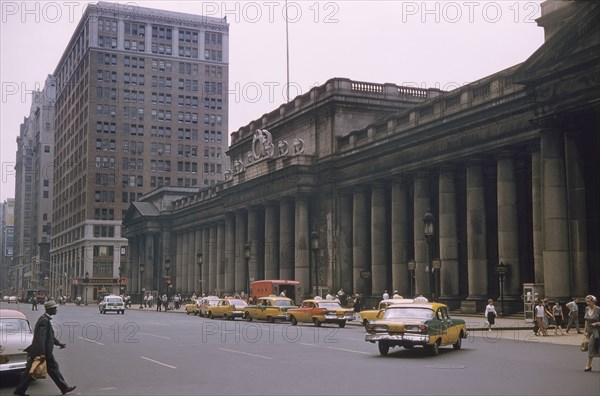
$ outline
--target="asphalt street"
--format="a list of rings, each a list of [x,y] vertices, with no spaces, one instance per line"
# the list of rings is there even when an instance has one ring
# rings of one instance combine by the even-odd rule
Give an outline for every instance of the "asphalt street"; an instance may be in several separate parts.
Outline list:
[[[311,325],[292,326],[285,323],[272,324],[257,322],[214,320],[170,312],[127,310],[125,315],[99,314],[96,306],[80,307],[69,305],[59,307],[58,314],[53,321],[57,335],[68,347],[55,353],[63,374],[69,384],[78,386],[74,394],[85,395],[389,395],[482,395],[600,395],[600,362],[595,359],[593,373],[584,373],[585,356],[576,346],[545,343],[509,337],[500,337],[498,332],[472,332],[459,352],[444,347],[438,357],[432,357],[419,348],[411,350],[394,348],[387,357],[380,357],[376,345],[364,342],[364,329],[359,326],[349,326],[343,329],[333,326],[315,328]],[[32,395],[52,395],[61,394],[50,379],[35,381],[27,392]],[[2,374],[0,395],[11,394],[17,378]],[[21,304],[20,308],[27,314],[33,326],[44,310],[30,311],[30,305]]]

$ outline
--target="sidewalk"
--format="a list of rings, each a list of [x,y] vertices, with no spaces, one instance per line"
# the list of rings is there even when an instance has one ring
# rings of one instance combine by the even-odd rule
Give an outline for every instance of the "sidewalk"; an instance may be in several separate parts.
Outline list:
[[[516,316],[500,317],[496,318],[496,323],[491,333],[485,326],[485,319],[482,314],[474,315],[457,314],[450,317],[459,319],[463,319],[466,323],[470,336],[481,337],[488,339],[511,339],[518,342],[540,342],[559,345],[564,345],[579,346],[583,339],[583,334],[577,334],[576,329],[571,329],[568,335],[563,327],[563,335],[555,335],[553,325],[548,330],[548,336],[535,336],[533,332],[533,322],[526,322],[522,316]],[[129,310],[153,311],[156,312],[156,306],[149,308],[145,307],[141,308],[134,303]],[[171,309],[166,312],[185,314],[185,304],[178,310]],[[356,321],[352,321],[347,323],[349,325],[362,327],[362,323]],[[580,329],[583,333],[583,324]]]

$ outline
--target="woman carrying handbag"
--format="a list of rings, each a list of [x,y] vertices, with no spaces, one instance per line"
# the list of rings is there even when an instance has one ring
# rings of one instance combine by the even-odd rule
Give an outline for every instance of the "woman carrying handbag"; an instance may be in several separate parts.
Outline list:
[[[584,318],[585,319],[584,332],[584,336],[589,340],[588,349],[588,356],[587,365],[583,371],[590,372],[592,368],[592,361],[594,357],[600,357],[600,307],[596,306],[597,299],[594,295],[589,295],[584,298],[587,305]]]

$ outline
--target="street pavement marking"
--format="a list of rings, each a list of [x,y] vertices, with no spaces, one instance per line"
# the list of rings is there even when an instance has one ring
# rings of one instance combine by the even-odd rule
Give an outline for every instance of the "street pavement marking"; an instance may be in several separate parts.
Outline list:
[[[272,359],[272,357],[265,356],[261,355],[253,354],[240,351],[232,350],[224,348],[218,348],[221,350],[229,352],[242,354],[250,356],[263,358],[266,359]]]
[[[172,338],[167,336],[162,336],[148,333],[138,332],[137,333],[137,334],[142,335],[155,337],[160,338],[166,339],[170,340]]]
[[[156,363],[160,365],[174,369],[178,368],[177,367],[160,362],[143,356],[140,356],[140,358]]]
[[[330,349],[343,351],[362,354],[369,355],[371,355],[371,353],[362,351],[358,351],[349,349],[341,348],[326,346],[312,344],[306,343],[299,343],[302,345],[313,347],[318,347]]]
[[[78,337],[78,338],[87,342],[94,343],[100,345],[105,345],[102,343],[97,341],[82,337]]]

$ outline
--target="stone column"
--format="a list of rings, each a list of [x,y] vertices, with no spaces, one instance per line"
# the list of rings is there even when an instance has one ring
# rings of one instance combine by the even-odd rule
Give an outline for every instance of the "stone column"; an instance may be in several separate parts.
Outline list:
[[[248,291],[248,273],[244,255],[244,247],[247,239],[246,237],[247,229],[246,216],[245,212],[240,210],[241,211],[236,211],[236,234],[235,243],[236,247],[235,254],[235,292]]]
[[[259,258],[262,247],[260,243],[261,239],[259,235],[259,221],[258,217],[259,213],[259,209],[257,206],[248,207],[248,241],[251,245],[251,252],[248,266],[249,274],[249,281],[252,282],[261,279],[259,266],[260,261]]]
[[[179,232],[176,236],[177,249],[176,258],[175,262],[171,264],[170,274],[173,281],[173,287],[171,288],[171,292],[175,292],[180,289],[182,281],[182,274],[183,252],[183,235]],[[171,295],[168,297],[172,297],[172,293]]]
[[[196,230],[192,230],[188,232],[189,243],[190,261],[187,282],[187,287],[186,289],[188,293],[193,294],[196,290],[196,281],[197,277],[198,267],[196,263],[196,255],[197,251],[196,246]]]
[[[210,225],[209,232],[209,276],[208,289],[212,295],[216,289],[217,271],[217,225],[214,223]]]
[[[369,229],[369,209],[367,199],[367,191],[363,188],[357,188],[353,194],[353,212],[352,216],[353,224],[352,230],[353,232],[352,239],[353,275],[353,292],[364,294],[368,291],[366,285],[366,281],[360,277],[360,272],[369,269],[370,265],[370,255],[369,246],[370,242]]]
[[[461,311],[465,313],[475,313],[480,311],[485,307],[488,295],[488,282],[487,278],[488,270],[486,242],[487,241],[483,167],[478,163],[468,165],[466,172],[467,185],[466,186],[466,199],[467,254],[468,288],[469,294],[466,300],[461,303]]]
[[[138,235],[136,235],[129,240],[133,242],[130,247],[131,263],[130,261],[129,278],[130,276],[128,291],[131,293],[136,291],[139,287],[139,268],[140,258],[139,254],[140,238],[142,238]],[[61,275],[64,271],[60,272]],[[84,272],[85,275],[85,269]]]
[[[279,236],[279,214],[278,216],[279,208],[275,202],[270,202],[266,204],[265,213],[265,279],[279,279],[279,244],[278,240]]]
[[[505,278],[504,287],[504,295],[505,301],[509,301],[509,306],[513,306],[518,299],[520,302],[520,269],[518,245],[519,238],[517,200],[517,183],[516,176],[515,161],[510,155],[506,155],[497,159],[497,206],[498,228],[498,260],[506,265],[510,266],[510,270]]]
[[[208,295],[213,291],[210,287],[210,268],[211,264],[210,262],[211,258],[210,245],[210,225],[207,224],[203,227],[202,232],[202,245],[203,257],[204,263],[202,267],[202,291]]]
[[[346,293],[350,293],[353,289],[353,247],[352,243],[353,239],[353,209],[352,196],[350,195],[344,194],[340,196],[340,217],[339,222],[340,226],[339,235],[339,249],[340,259],[339,266],[340,272],[339,276],[341,289],[343,289]]]
[[[411,299],[410,292],[410,275],[407,264],[408,260],[407,254],[408,240],[408,198],[406,185],[399,181],[394,181],[392,185],[391,200],[391,254],[392,276],[392,288],[389,292],[396,290],[403,296]]]
[[[146,234],[145,247],[146,254],[145,263],[144,281],[145,287],[149,290],[153,290],[154,278],[155,275],[154,270],[155,253],[154,250],[154,242],[155,234],[151,233]]]
[[[177,291],[181,293],[187,292],[187,287],[190,276],[189,272],[190,256],[190,235],[188,231],[184,231],[182,234],[183,252],[182,265],[181,284],[177,284]]]
[[[582,296],[587,293],[588,271],[587,263],[588,259],[586,212],[586,189],[584,175],[585,166],[584,159],[581,155],[583,149],[577,140],[577,135],[573,134],[566,134],[566,161],[568,197],[569,228],[572,271],[572,287],[571,294],[574,296]]]
[[[441,173],[439,179],[439,242],[440,246],[439,257],[441,261],[441,266],[440,273],[434,275],[439,277],[439,287],[440,299],[445,301],[452,308],[458,308],[459,290],[458,247],[457,224],[456,199],[455,174],[453,168],[446,168]]]
[[[533,239],[534,267],[534,282],[537,284],[544,284],[543,248],[542,214],[541,193],[541,180],[540,176],[541,172],[540,165],[540,154],[539,150],[536,150],[531,153],[532,179],[532,217]]]
[[[235,273],[236,243],[236,221],[235,216],[231,213],[226,213],[225,246],[225,265],[224,274],[225,272],[224,289],[225,293],[230,294],[235,292]]]
[[[564,137],[562,131],[555,129],[541,130],[541,150],[540,157],[541,163],[543,236],[544,288],[545,298],[567,300],[571,297],[570,285],[571,281],[569,260],[570,258],[569,249],[567,192],[564,151]]]
[[[287,280],[291,280],[295,279],[294,263],[295,257],[294,233],[295,231],[295,220],[294,201],[288,198],[283,198],[280,203],[279,236],[279,279]]]
[[[225,287],[225,281],[224,277],[225,269],[225,224],[220,220],[217,226],[217,250],[216,254],[217,268],[217,277],[216,286],[221,296],[223,292]]]
[[[430,272],[425,270],[429,268],[429,245],[424,237],[424,232],[423,217],[429,208],[436,215],[431,207],[430,197],[429,199],[428,173],[422,172],[415,175],[414,184],[414,217],[413,226],[414,232],[415,262],[416,266],[415,273],[415,295],[419,295],[430,296],[431,292],[430,287]]]
[[[382,295],[384,291],[388,288],[388,260],[387,256],[388,248],[388,231],[386,205],[386,194],[384,185],[380,183],[375,183],[371,189],[371,265],[372,287],[371,294],[377,296]]]
[[[172,275],[174,272],[174,268],[176,257],[176,249],[174,245],[173,236],[172,232],[165,231],[162,235],[162,243],[161,272],[161,276],[162,274],[163,270],[166,276],[166,272],[164,269],[164,265],[167,259],[170,261],[171,268],[169,274],[173,279]],[[162,290],[165,295],[167,290],[165,280],[162,280],[163,286]]]
[[[312,295],[312,290],[308,288],[310,284],[311,286],[309,237],[309,218],[308,199],[304,196],[296,196],[295,215],[295,248],[296,252],[295,257],[295,280],[300,282],[300,285],[303,289],[302,293],[305,295]]]

